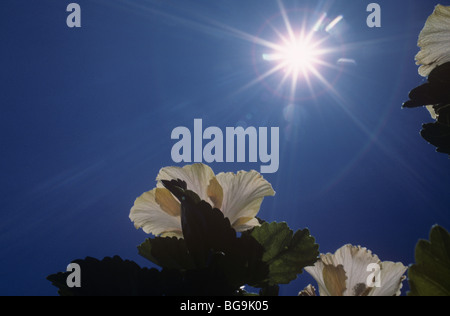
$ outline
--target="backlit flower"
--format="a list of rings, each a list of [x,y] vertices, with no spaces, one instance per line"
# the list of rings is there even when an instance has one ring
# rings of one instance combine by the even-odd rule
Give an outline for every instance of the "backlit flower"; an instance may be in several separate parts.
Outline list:
[[[420,65],[419,74],[425,77],[429,75],[434,68],[450,61],[450,7],[446,6],[438,5],[432,14],[427,20],[425,25],[419,36],[418,45],[421,49],[419,53],[416,56],[416,64]]]
[[[320,296],[399,296],[402,285],[402,282],[405,278],[404,274],[407,269],[402,263],[386,262],[381,262],[377,256],[372,254],[371,251],[359,246],[346,245],[337,250],[335,254],[322,254],[320,258],[313,267],[306,267],[305,270],[317,281],[319,288]]]
[[[196,193],[199,197],[222,211],[225,217],[229,219],[232,226],[236,231],[241,232],[259,225],[258,221],[255,217],[259,211],[264,196],[273,196],[275,193],[270,184],[256,171],[232,173],[221,173],[216,176],[209,166],[202,164],[194,164],[183,167],[168,167],[161,169],[156,179],[157,183],[156,188],[141,195],[135,202],[130,212],[130,217],[137,229],[142,228],[146,233],[166,237],[170,236],[183,237],[181,222],[181,204],[162,184],[161,180],[182,180],[186,182],[187,189]]]

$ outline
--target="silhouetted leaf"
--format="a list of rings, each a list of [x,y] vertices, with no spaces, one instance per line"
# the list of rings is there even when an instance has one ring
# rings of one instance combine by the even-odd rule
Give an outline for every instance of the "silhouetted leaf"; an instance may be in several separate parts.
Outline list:
[[[229,219],[224,217],[223,213],[198,197],[194,192],[190,191],[181,185],[179,180],[175,181],[163,181],[164,186],[177,197],[181,204],[181,217],[183,234],[187,250],[195,267],[216,275],[215,279],[224,278],[223,283],[232,288],[238,289],[242,285],[258,281],[266,275],[268,270],[266,266],[262,261],[263,247],[253,238],[245,234],[239,238],[231,225]],[[161,263],[155,252],[151,250],[150,260]]]
[[[279,294],[279,287],[278,285],[274,285],[272,286],[268,286],[261,289],[259,293],[260,296],[278,296]]]
[[[161,267],[167,269],[185,270],[194,268],[194,263],[191,256],[189,254],[184,239],[179,239],[175,237],[169,238],[157,237],[152,239],[148,238],[145,242],[138,246],[138,250],[140,255]]]
[[[412,90],[409,95],[410,100],[403,105],[405,107],[414,107],[431,105],[446,104],[450,103],[450,63],[447,63],[435,68],[430,74],[428,78],[428,82]]]
[[[421,133],[422,137],[431,144],[437,147],[437,152],[443,153],[450,154],[450,126],[438,122],[434,123],[424,124]]]
[[[416,247],[415,257],[416,263],[409,268],[408,276],[411,290],[407,295],[414,296],[450,296],[450,234],[443,228],[439,226],[434,226],[431,231],[429,241],[424,240],[420,240]]]
[[[434,123],[424,124],[421,133],[422,137],[431,144],[437,147],[437,151],[443,153],[450,154],[450,63],[446,63],[434,69],[430,74],[428,78],[428,82],[412,90],[409,95],[410,100],[404,103],[403,107],[408,108],[424,106],[432,106],[438,116],[437,122]]]
[[[66,281],[71,272],[61,272],[46,277],[59,289],[58,293],[62,296],[212,296],[233,295],[239,288],[231,284],[225,275],[218,270],[212,268],[192,269],[184,271],[163,269],[161,272],[156,269],[141,268],[135,263],[116,256],[112,258],[107,257],[100,261],[89,257],[83,260],[72,261],[80,265],[81,275],[81,287],[69,288]]]
[[[448,91],[443,91],[438,87],[434,86],[430,83],[426,83],[412,90],[409,95],[410,100],[404,103],[403,107],[410,108],[436,104],[441,103],[447,96]]]
[[[80,268],[81,283],[79,288],[75,287],[71,288],[67,286],[67,279],[71,272],[62,272],[48,276],[47,278],[55,286],[59,289],[58,293],[62,296],[134,296],[161,295],[165,294],[163,285],[164,283],[158,270],[154,269],[140,268],[136,263],[127,260],[123,261],[120,257],[116,256],[112,258],[107,257],[100,261],[94,258],[88,257],[83,260],[76,260],[72,262],[79,264]]]
[[[435,110],[438,115],[438,122],[442,124],[446,125],[450,127],[450,104],[442,104],[438,106],[435,106]]]
[[[447,62],[437,67],[429,74],[428,81],[434,85],[438,86],[444,89],[450,85],[450,62]]]

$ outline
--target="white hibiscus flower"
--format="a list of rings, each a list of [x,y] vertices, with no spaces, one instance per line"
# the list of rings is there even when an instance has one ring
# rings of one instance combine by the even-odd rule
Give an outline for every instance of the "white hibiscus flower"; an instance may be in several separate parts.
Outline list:
[[[424,27],[419,36],[418,45],[421,49],[419,53],[416,56],[416,64],[420,65],[419,70],[419,74],[426,77],[430,74],[433,69],[447,62],[450,62],[450,7],[448,6],[437,5],[432,15],[428,18]]]
[[[156,179],[158,184],[155,189],[145,193],[136,199],[129,216],[137,229],[142,228],[146,233],[166,237],[175,236],[182,239],[181,214],[181,204],[162,184],[161,180],[182,180],[186,182],[188,190],[195,192],[199,197],[222,211],[225,217],[229,219],[232,226],[236,231],[241,232],[259,225],[258,221],[255,217],[259,211],[264,196],[273,196],[275,193],[271,185],[257,171],[241,171],[236,174],[232,173],[222,173],[215,175],[212,169],[204,164],[194,164],[183,167],[168,167],[161,169]]]
[[[371,251],[359,246],[346,245],[337,250],[335,254],[322,254],[319,260],[311,267],[306,267],[305,270],[317,281],[319,288],[319,292],[321,296],[398,296],[401,294],[402,282],[405,278],[404,274],[408,268],[401,263],[385,262],[381,262],[377,256],[372,254]],[[379,267],[379,275],[375,274],[372,269],[375,266]],[[374,279],[370,280],[373,274]]]

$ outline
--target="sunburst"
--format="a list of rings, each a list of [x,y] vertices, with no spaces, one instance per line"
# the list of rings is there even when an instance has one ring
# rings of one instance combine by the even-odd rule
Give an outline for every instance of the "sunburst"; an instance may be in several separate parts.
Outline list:
[[[343,20],[343,16],[339,16],[331,20],[327,18],[327,14],[323,13],[320,15],[316,13],[317,19],[309,23],[304,22],[301,26],[294,27],[282,2],[278,1],[281,16],[284,23],[284,30],[274,26],[274,21],[269,21],[270,30],[276,34],[275,40],[271,41],[259,36],[254,38],[255,45],[260,46],[263,51],[256,63],[265,62],[258,69],[258,77],[250,83],[247,87],[266,80],[270,77],[278,75],[279,83],[272,90],[292,100],[296,99],[297,93],[305,91],[302,87],[307,87],[310,91],[306,94],[313,95],[319,90],[327,90],[335,93],[333,86],[333,80],[336,76],[330,78],[324,75],[324,71],[333,70],[335,74],[340,72],[342,66],[337,62],[342,56],[341,47],[335,43],[330,43],[333,36],[331,34],[338,24]],[[303,21],[311,21],[311,17],[304,13]]]
[[[315,64],[320,63],[320,57],[321,51],[318,43],[313,42],[310,38],[306,38],[303,36],[299,36],[281,46],[273,53],[267,54],[263,54],[263,59],[267,61],[274,61],[279,63],[285,71],[287,76],[291,76],[293,80],[300,75],[307,76],[308,72],[313,70]]]

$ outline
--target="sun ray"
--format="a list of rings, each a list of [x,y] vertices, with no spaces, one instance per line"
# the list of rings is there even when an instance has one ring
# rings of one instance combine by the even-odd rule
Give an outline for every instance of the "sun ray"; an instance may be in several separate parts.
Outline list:
[[[279,64],[270,69],[265,73],[260,75],[255,79],[250,82],[238,90],[236,93],[239,93],[249,88],[262,81],[266,78],[272,75],[277,72],[285,66],[283,64]]]
[[[282,79],[278,85],[276,89],[277,92],[278,90],[278,92],[282,90],[282,87],[285,85],[286,79],[287,81],[290,75],[288,72],[285,72],[285,73]]]
[[[273,25],[271,24],[273,23],[269,23],[269,25],[274,33],[277,35],[284,44],[285,45],[287,45],[290,41],[291,40],[287,37]]]
[[[291,25],[290,20],[287,14],[287,12],[281,0],[277,0],[279,8],[280,8],[280,12],[282,16],[288,33],[291,41],[294,41],[295,39],[295,35]]]

